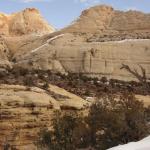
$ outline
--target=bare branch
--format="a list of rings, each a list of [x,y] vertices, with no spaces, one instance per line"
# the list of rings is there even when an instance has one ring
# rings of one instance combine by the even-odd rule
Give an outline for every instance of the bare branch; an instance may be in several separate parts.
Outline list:
[[[131,70],[129,66],[124,64],[121,65],[123,66],[119,69],[125,69],[126,70],[137,78],[139,81],[140,82],[143,84],[145,84],[147,82],[146,73],[145,69],[140,65],[138,66],[141,68],[142,74],[141,76],[138,72],[137,69],[135,69]]]

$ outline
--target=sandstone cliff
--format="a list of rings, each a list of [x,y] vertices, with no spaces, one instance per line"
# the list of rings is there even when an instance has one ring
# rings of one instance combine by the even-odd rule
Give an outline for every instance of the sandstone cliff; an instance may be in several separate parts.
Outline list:
[[[9,48],[7,46],[3,38],[1,36],[0,38],[0,68],[4,68],[2,69],[7,68],[11,68],[12,66],[10,62],[9,63],[10,53]]]
[[[0,13],[0,57],[0,67],[5,68],[12,67],[11,62],[11,56],[13,56],[13,53],[17,51],[23,43],[24,44],[28,42],[28,41],[32,42],[36,37],[41,36],[45,34],[48,34],[55,31],[55,29],[46,22],[42,17],[40,13],[37,9],[33,8],[28,8],[20,12],[14,13],[10,15],[5,15],[7,14]],[[36,44],[37,46],[39,45],[37,44]]]
[[[146,69],[147,77],[150,77],[150,39],[136,39],[119,41],[103,42],[92,42],[88,43],[84,41],[84,38],[79,36],[75,36],[69,33],[67,33],[52,41],[48,41],[42,44],[42,46],[29,50],[31,51],[23,50],[26,47],[22,47],[22,51],[18,51],[13,57],[16,61],[15,66],[23,66],[27,68],[42,69],[46,70],[48,69],[57,71],[61,72],[65,72],[82,73],[87,75],[100,77],[105,76],[108,78],[113,78],[123,80],[135,80],[135,76],[134,76],[125,70],[121,70],[122,64],[126,64],[130,66],[133,70],[137,69],[140,74],[141,71],[139,65]],[[32,45],[31,42],[28,46]],[[21,53],[24,52],[24,55]]]
[[[29,8],[20,12],[11,14],[12,15],[0,14],[0,34],[8,36],[17,36],[31,34],[43,34],[50,33],[54,31],[54,28],[47,23],[42,17],[37,9],[33,8]]]
[[[137,11],[129,11],[125,12],[116,10],[109,6],[101,5],[103,6],[96,6],[88,9],[82,12],[81,16],[69,26],[64,29],[65,32],[87,33],[98,34],[101,38],[104,37],[112,38],[113,37],[117,39],[117,37],[124,38],[134,37],[145,38],[150,37],[150,14],[145,14],[141,12]]]
[[[149,45],[150,31],[150,15],[135,11],[131,11],[125,12],[117,11],[108,6],[96,6],[82,12],[81,16],[71,25],[57,32],[48,35],[40,36],[36,36],[40,33],[47,33],[53,31],[55,31],[41,19],[39,12],[35,9],[26,9],[23,11],[10,16],[2,15],[1,20],[8,20],[9,29],[6,37],[3,36],[4,43],[8,49],[10,57],[6,56],[2,58],[6,60],[2,62],[8,65],[9,61],[13,61],[12,65],[30,68],[48,70],[46,69],[55,70],[61,72],[72,72],[76,73],[81,72],[88,75],[101,77],[102,76],[106,76],[109,78],[114,78],[126,80],[134,80],[133,76],[127,72],[120,69],[122,63],[129,65],[133,69],[138,68],[138,64],[142,66],[147,70],[147,74],[149,77],[150,67],[150,61],[149,57],[150,49]],[[4,29],[0,28],[2,33]],[[13,38],[9,36],[14,34]],[[34,35],[30,33],[36,33]],[[8,55],[7,53],[2,55]],[[18,36],[19,35],[25,35],[23,36]]]
[[[24,86],[14,85],[0,85],[0,133],[1,131],[0,138],[0,150],[2,150],[5,144],[8,143],[19,150],[24,150],[28,148],[31,150],[35,150],[33,142],[34,143],[36,140],[37,134],[41,128],[47,127],[50,128],[51,121],[53,114],[54,110],[80,110],[85,108],[88,104],[86,101],[79,97],[64,90],[64,89],[51,85],[49,85],[49,90],[50,90],[52,94],[48,94],[46,91],[36,87],[29,88]]]
[[[63,112],[68,111],[87,112],[87,108],[92,103],[83,99],[63,89],[53,85],[49,85],[48,92],[42,89],[35,87],[30,87],[18,85],[11,85],[1,84],[0,87],[0,132],[1,130],[0,139],[0,150],[3,150],[4,145],[9,144],[13,148],[17,150],[24,150],[28,149],[33,150],[37,150],[34,144],[37,139],[37,133],[41,130],[39,129],[47,128],[51,129],[51,120],[53,117],[54,111],[59,110]],[[146,106],[150,105],[150,96],[146,96],[136,95],[136,98],[141,101],[142,100]]]
[[[150,18],[150,14],[145,14],[141,12],[133,11],[123,12],[114,10],[114,9],[108,6],[96,6],[84,11],[79,18],[71,25],[65,28],[60,31],[47,35],[39,37],[32,37],[25,39],[26,38],[19,39],[13,42],[9,38],[5,39],[7,45],[12,53],[13,53],[12,58],[15,66],[20,66],[37,69],[36,68],[45,70],[49,69],[61,72],[72,72],[77,73],[81,72],[87,75],[100,77],[105,76],[112,78],[124,80],[135,80],[135,77],[126,71],[120,69],[122,64],[127,64],[133,69],[137,69],[140,73],[139,66],[140,65],[147,70],[147,76],[150,77]],[[17,43],[19,44],[12,44]]]

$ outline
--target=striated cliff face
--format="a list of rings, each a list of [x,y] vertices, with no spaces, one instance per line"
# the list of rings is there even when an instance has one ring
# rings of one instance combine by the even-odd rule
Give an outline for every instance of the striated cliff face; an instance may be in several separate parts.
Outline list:
[[[1,35],[12,36],[17,36],[31,34],[43,34],[50,33],[55,31],[53,27],[49,25],[48,24],[42,17],[37,9],[33,8],[28,8],[20,12],[9,15],[4,14],[0,14],[0,33]]]
[[[69,26],[64,29],[65,31],[70,32],[100,32],[108,28],[114,14],[114,11],[112,7],[106,6],[96,6],[94,7],[93,7],[83,11],[79,18],[76,20]]]
[[[46,91],[36,87],[29,88],[24,86],[14,85],[0,85],[0,133],[1,131],[0,138],[0,150],[2,150],[5,144],[9,143],[11,146],[19,150],[24,150],[28,148],[31,150],[35,150],[37,148],[35,148],[33,143],[36,141],[37,135],[40,129],[45,127],[50,128],[51,121],[53,114],[54,110],[63,110],[61,111],[70,110],[68,111],[75,110],[79,110],[83,109],[88,105],[87,101],[86,101],[79,97],[75,95],[68,92],[61,88],[56,87],[58,86],[49,85],[49,90],[50,90],[52,94],[48,94]]]
[[[128,36],[139,36],[143,35],[143,37],[149,36],[150,32],[150,14],[145,14],[141,12],[135,11],[128,11],[126,12],[115,10],[111,7],[109,6],[102,5],[100,6],[96,6],[88,9],[82,12],[81,16],[69,26],[64,29],[65,32],[75,32],[90,33],[95,34],[97,33],[102,36],[119,36],[128,34]]]
[[[33,8],[28,8],[20,12],[14,13],[10,15],[5,15],[7,14],[0,13],[0,67],[3,68],[8,68],[12,67],[11,58],[12,57],[14,52],[18,51],[18,50],[22,44],[24,44],[29,41],[32,42],[36,37],[51,33],[55,31],[55,29],[46,22],[42,17],[40,13],[37,9]],[[39,45],[37,44],[36,44],[37,46]]]
[[[15,63],[12,65],[27,67],[27,68],[42,69],[46,70],[48,69],[57,71],[62,72],[71,72],[78,73],[80,72],[91,76],[95,76],[99,77],[106,76],[109,78],[112,78],[124,80],[135,80],[135,77],[131,75],[131,74],[124,70],[120,70],[122,64],[128,64],[132,69],[136,69],[140,72],[139,64],[146,69],[148,78],[150,75],[150,14],[145,14],[141,12],[133,11],[123,12],[114,10],[114,9],[108,6],[96,6],[84,11],[79,18],[71,25],[65,28],[60,31],[52,33],[51,34],[39,37],[35,36],[31,36],[20,38],[5,38],[5,41],[12,55],[11,60]]]
[[[9,49],[6,44],[3,38],[1,36],[0,39],[0,68],[11,68],[12,66],[10,62],[9,61],[10,53]]]
[[[14,57],[17,63],[13,65],[28,67],[32,68],[37,69],[35,68],[43,69],[48,70],[46,69],[55,70],[61,72],[71,72],[78,73],[80,72],[91,76],[95,76],[99,77],[106,76],[109,78],[113,78],[123,80],[135,80],[135,77],[125,70],[121,70],[122,64],[126,64],[130,66],[132,70],[133,69],[137,69],[139,73],[141,71],[139,65],[146,69],[147,76],[150,77],[150,40],[146,39],[128,40],[119,41],[103,42],[93,42],[89,43],[82,41],[80,41],[78,37],[76,37],[71,34],[66,34],[54,41],[48,42],[39,47],[28,52],[24,50],[25,54],[23,56],[21,51],[15,54]]]

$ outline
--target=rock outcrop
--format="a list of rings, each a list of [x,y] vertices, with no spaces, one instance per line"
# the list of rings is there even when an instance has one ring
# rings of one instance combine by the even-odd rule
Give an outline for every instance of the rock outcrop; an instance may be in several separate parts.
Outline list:
[[[7,69],[12,67],[11,62],[9,62],[10,54],[9,48],[7,46],[3,38],[1,36],[0,38],[0,68],[2,69],[6,69],[7,67]]]
[[[64,32],[68,32],[75,33],[73,32],[80,33],[91,33],[95,35],[99,35],[100,38],[105,37],[106,41],[112,38],[114,38],[114,40],[125,38],[145,38],[149,37],[150,39],[150,14],[145,14],[141,12],[137,11],[131,11],[131,10],[126,12],[115,10],[112,7],[108,6],[103,5],[99,6],[96,6],[88,9],[82,12],[81,16],[69,26],[64,29]]]
[[[64,90],[64,89],[51,85],[49,87],[49,91],[51,92],[47,93],[46,91],[36,87],[33,87],[29,88],[24,86],[16,85],[0,85],[0,133],[1,131],[0,138],[0,149],[3,149],[4,145],[9,143],[12,146],[20,150],[25,150],[28,146],[30,150],[34,150],[34,141],[36,141],[37,135],[40,129],[46,127],[50,128],[51,120],[53,116],[53,112],[56,110],[80,110],[86,108],[88,105],[87,101],[86,101],[79,97]]]
[[[28,8],[20,12],[11,14],[12,15],[8,15],[1,13],[0,14],[0,59],[0,68],[8,68],[12,67],[11,58],[12,55],[13,57],[13,53],[19,50],[22,45],[30,41],[31,42],[33,42],[36,38],[37,37],[54,32],[55,30],[52,26],[48,25],[48,24],[42,17],[40,13],[37,9],[33,8]],[[38,45],[36,42],[36,46],[40,46],[40,42]]]
[[[10,85],[2,84],[0,87],[0,132],[1,130],[0,139],[0,150],[3,150],[4,146],[8,144],[13,148],[17,150],[24,150],[28,149],[32,150],[36,150],[36,146],[34,144],[37,139],[37,133],[41,130],[39,129],[47,128],[51,129],[51,120],[53,117],[54,111],[58,110],[65,111],[75,111],[79,112],[81,111],[86,112],[91,102],[83,99],[63,89],[56,86],[50,85],[47,91],[36,87],[29,87],[18,85]],[[146,107],[150,105],[150,96],[146,96],[136,95],[136,98],[141,101],[143,101]]]
[[[35,9],[26,9],[22,12],[14,14],[9,18],[14,18],[9,20],[9,35],[18,35],[13,37],[4,37],[5,43],[11,55],[9,58],[13,65],[30,68],[47,70],[48,69],[58,71],[63,73],[70,72],[78,73],[80,72],[87,75],[100,77],[105,76],[109,78],[114,78],[124,80],[135,80],[134,76],[124,70],[120,70],[122,64],[127,64],[133,69],[139,69],[139,65],[146,69],[148,78],[150,75],[150,58],[149,60],[150,52],[150,14],[145,14],[141,12],[133,11],[123,12],[114,10],[112,7],[106,6],[96,6],[84,11],[79,18],[71,25],[65,28],[60,31],[42,36],[36,36],[40,33],[55,31],[44,22],[41,18],[39,12]],[[1,18],[7,18],[5,15]],[[26,36],[17,36],[26,34]],[[34,35],[29,33],[36,33]],[[5,31],[2,27],[3,31]]]
[[[17,48],[12,46],[11,40],[6,40],[8,45],[13,53],[12,60],[16,60],[14,65],[30,68],[47,70],[48,69],[57,71],[65,73],[66,72],[82,73],[87,75],[100,77],[105,76],[112,78],[124,80],[135,80],[135,77],[131,75],[131,74],[124,70],[120,70],[123,63],[129,65],[132,69],[136,69],[140,72],[141,71],[139,65],[143,67],[147,72],[147,76],[150,77],[150,58],[149,60],[150,52],[150,19],[150,15],[135,11],[131,11],[125,12],[117,11],[112,8],[108,6],[96,6],[84,11],[79,18],[71,25],[65,28],[60,31],[41,37],[31,37],[25,40],[20,40],[20,44]],[[14,54],[14,49],[17,49],[15,53]]]
[[[106,6],[96,6],[94,7],[93,7],[83,11],[80,17],[76,20],[69,26],[64,29],[67,32],[80,32],[85,33],[90,32],[94,33],[97,32],[101,32],[106,29],[107,29],[111,21],[114,14],[114,11],[112,7]]]
[[[24,51],[25,55],[22,55],[22,51],[21,51],[13,56],[17,63],[14,64],[14,65],[27,67],[25,68],[43,69],[47,70],[48,69],[57,71],[61,72],[65,72],[82,73],[91,76],[95,76],[99,77],[106,76],[109,78],[113,78],[123,80],[135,80],[135,76],[134,76],[125,70],[121,70],[122,64],[130,65],[132,70],[137,69],[140,74],[141,72],[139,65],[141,65],[146,71],[148,77],[150,77],[150,39],[137,39],[117,41],[105,42],[92,42],[88,43],[84,41],[81,37],[68,33],[67,33],[51,42],[46,42],[41,46],[37,48],[33,49],[29,51]]]
[[[49,25],[48,24],[42,17],[37,9],[33,8],[29,8],[20,12],[9,15],[4,14],[0,14],[0,33],[1,35],[10,36],[18,36],[30,34],[43,34],[50,33],[55,31],[53,27]]]

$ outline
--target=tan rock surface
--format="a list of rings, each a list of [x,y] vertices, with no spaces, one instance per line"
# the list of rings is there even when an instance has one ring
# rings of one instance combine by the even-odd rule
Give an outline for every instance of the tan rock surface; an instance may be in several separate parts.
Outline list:
[[[1,13],[0,14],[0,59],[0,68],[7,68],[8,66],[11,67],[11,63],[9,61],[11,60],[11,56],[17,51],[19,51],[23,44],[30,42],[32,43],[36,38],[42,35],[54,32],[55,30],[52,26],[48,25],[48,24],[42,17],[40,13],[37,9],[33,8],[28,8],[20,12],[9,15]],[[36,47],[40,46],[40,43],[36,42],[36,46],[32,46],[34,47]],[[28,49],[28,47],[25,48]],[[8,58],[9,56],[9,60]]]
[[[115,10],[110,6],[101,5],[99,6],[95,6],[83,11],[79,18],[75,21],[69,26],[64,29],[64,31],[69,32],[75,32],[80,33],[78,32],[85,33],[97,33],[106,35],[121,34],[124,32],[124,33],[128,34],[132,33],[134,34],[140,32],[142,33],[147,32],[147,35],[150,34],[150,14],[145,14],[141,12],[135,11],[131,11],[131,10],[126,12]]]
[[[45,69],[56,70],[62,72],[71,72],[78,73],[80,72],[92,76],[99,76],[97,77],[107,76],[108,78],[112,78],[124,80],[135,80],[135,77],[133,76],[125,70],[120,70],[123,63],[129,65],[132,69],[136,69],[141,72],[139,65],[146,69],[148,78],[150,75],[150,40],[146,39],[126,40],[119,41],[103,42],[92,42],[88,43],[83,41],[83,38],[79,40],[78,36],[74,36],[73,34],[67,33],[58,38],[53,41],[45,43],[40,47],[30,51],[23,51],[27,54],[23,55],[22,56],[22,52],[16,54],[14,57],[17,61],[16,65],[23,66],[29,68],[34,68]],[[58,61],[61,69],[60,70],[56,69],[55,62]]]
[[[11,68],[11,63],[9,61],[10,56],[10,52],[3,38],[1,36],[0,39],[0,68]]]
[[[31,34],[43,34],[50,33],[54,31],[54,28],[47,23],[42,17],[37,9],[33,8],[29,8],[20,12],[11,14],[12,15],[0,14],[0,34],[8,36],[17,36]]]
[[[79,18],[73,22],[70,26],[65,28],[64,30],[68,32],[100,32],[107,28],[108,28],[108,27],[113,16],[114,12],[113,8],[108,6],[103,6],[104,5],[100,6],[96,6],[83,11]]]
[[[129,65],[133,69],[139,69],[139,65],[146,69],[148,77],[150,77],[150,42],[149,38],[150,34],[150,15],[135,11],[131,11],[125,12],[117,11],[112,8],[108,6],[96,6],[84,11],[79,18],[71,25],[65,28],[58,32],[48,35],[41,37],[37,37],[32,40],[28,41],[23,40],[15,53],[14,52],[13,58],[16,62],[15,65],[22,66],[29,68],[42,69],[46,70],[48,69],[57,71],[65,73],[66,72],[83,73],[92,76],[99,76],[97,77],[107,76],[108,78],[112,78],[124,80],[135,80],[135,77],[123,70],[120,70],[122,63]],[[11,43],[10,41],[6,43]]]
[[[60,31],[50,34],[42,36],[32,35],[27,35],[19,37],[5,37],[4,39],[7,46],[10,52],[11,56],[10,60],[14,63],[15,66],[20,66],[30,68],[47,70],[48,69],[58,71],[63,73],[70,72],[78,73],[80,72],[92,76],[99,76],[97,77],[107,76],[108,78],[112,78],[124,80],[136,80],[133,76],[124,70],[120,70],[122,63],[129,65],[133,69],[139,69],[139,65],[146,69],[148,78],[150,75],[150,14],[145,14],[141,12],[133,11],[124,12],[115,10],[108,6],[97,6],[88,9],[84,11],[79,18],[71,25],[65,28]],[[27,18],[31,18],[36,14],[35,20],[39,14],[36,9],[27,9],[22,12],[15,14],[16,15],[23,16],[19,14],[27,14]],[[30,19],[26,19],[30,22],[31,21],[31,28],[37,29],[34,25]],[[43,33],[43,28],[40,26],[38,31],[36,33],[40,32]],[[32,30],[26,28],[25,33],[29,34]],[[13,29],[11,30],[13,34],[17,34]],[[21,23],[21,20],[17,21],[17,22]]]
[[[0,149],[2,149],[3,145],[7,143],[11,143],[10,144],[15,146],[16,147],[20,150],[25,150],[26,147],[30,147],[30,150],[34,150],[32,148],[34,140],[36,140],[37,132],[39,132],[40,128],[48,127],[49,129],[54,110],[60,109],[75,110],[73,109],[79,110],[84,108],[87,104],[87,102],[81,98],[62,89],[52,85],[50,85],[50,88],[51,94],[41,89],[34,87],[30,88],[30,89],[26,87],[17,85],[0,85],[0,132],[1,130],[0,139]]]

